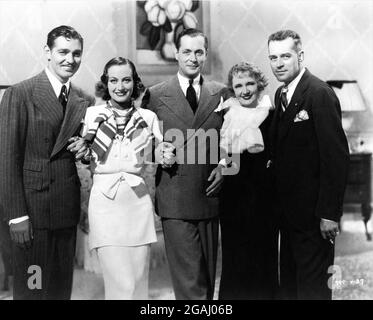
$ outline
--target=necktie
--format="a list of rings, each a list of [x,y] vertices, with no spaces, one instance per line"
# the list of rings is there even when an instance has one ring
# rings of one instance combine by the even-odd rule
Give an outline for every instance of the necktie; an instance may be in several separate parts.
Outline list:
[[[198,106],[196,93],[194,88],[193,87],[193,79],[190,79],[189,81],[189,85],[186,92],[186,98],[188,101],[194,113],[196,112]]]
[[[288,87],[286,86],[284,86],[281,91],[281,102],[284,109],[286,109],[288,105],[287,97]]]
[[[61,91],[59,97],[59,101],[61,104],[63,108],[63,113],[65,113],[65,111],[67,103],[68,96],[67,91],[67,89],[65,85],[64,84],[61,88]]]

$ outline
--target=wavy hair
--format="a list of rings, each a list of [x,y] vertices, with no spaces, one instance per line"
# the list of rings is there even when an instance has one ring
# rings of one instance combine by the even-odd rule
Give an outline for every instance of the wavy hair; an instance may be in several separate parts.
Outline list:
[[[60,26],[55,28],[48,33],[47,38],[47,45],[51,50],[54,46],[54,43],[57,38],[62,36],[63,37],[70,40],[71,39],[75,39],[79,40],[80,43],[83,50],[83,39],[81,35],[72,27],[70,26],[62,25]]]
[[[263,91],[266,86],[268,85],[268,81],[264,74],[263,73],[258,67],[251,63],[245,62],[240,62],[242,63],[235,64],[230,70],[228,74],[228,87],[231,92],[233,92],[232,81],[233,77],[238,75],[239,74],[243,73],[247,73],[249,76],[254,78],[257,83],[258,87],[258,91]]]
[[[287,30],[289,29],[285,30],[281,30],[274,33],[269,36],[268,41],[268,46],[271,41],[282,41],[287,39],[288,38],[292,38],[294,42],[296,52],[297,51],[298,52],[302,50],[302,42],[301,38],[299,34],[292,30]]]
[[[132,61],[126,58],[120,57],[115,57],[108,61],[105,66],[99,82],[96,83],[95,88],[95,96],[100,97],[106,101],[111,99],[108,89],[108,70],[113,66],[118,65],[129,65],[132,71],[132,75],[134,83],[134,87],[131,98],[135,99],[139,97],[142,92],[145,91],[145,87],[142,82],[136,70],[136,68]]]

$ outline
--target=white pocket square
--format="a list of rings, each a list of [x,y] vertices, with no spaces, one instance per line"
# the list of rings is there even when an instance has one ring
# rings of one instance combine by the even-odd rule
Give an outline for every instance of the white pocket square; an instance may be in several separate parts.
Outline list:
[[[302,110],[295,116],[294,121],[294,122],[298,122],[308,120],[309,118],[308,114],[306,110]]]

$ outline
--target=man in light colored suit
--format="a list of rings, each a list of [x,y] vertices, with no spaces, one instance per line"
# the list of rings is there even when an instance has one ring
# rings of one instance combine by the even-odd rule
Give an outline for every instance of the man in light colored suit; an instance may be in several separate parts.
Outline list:
[[[71,84],[70,79],[80,67],[83,47],[83,39],[77,31],[67,26],[61,26],[52,30],[48,35],[45,51],[48,61],[48,66],[44,71],[32,78],[12,86],[5,93],[0,106],[0,211],[3,219],[9,224],[10,234],[13,241],[14,283],[14,299],[69,299],[71,294],[76,232],[76,226],[79,220],[80,210],[80,183],[77,173],[74,155],[67,148],[70,138],[78,133],[86,108],[93,103],[93,99]]]
[[[208,41],[203,33],[194,29],[185,29],[179,36],[176,42],[176,57],[179,67],[178,74],[169,80],[156,85],[150,88],[150,99],[148,108],[155,112],[163,124],[164,140],[173,143],[176,148],[176,157],[178,161],[169,169],[158,168],[156,179],[156,209],[162,220],[166,251],[176,299],[212,299],[214,291],[218,237],[218,199],[217,195],[222,183],[222,165],[217,165],[219,161],[211,161],[210,157],[217,159],[218,136],[222,123],[222,116],[214,111],[220,103],[222,84],[208,81],[202,78],[201,71],[207,57]],[[207,132],[212,135],[210,140],[203,137]],[[201,136],[195,134],[198,129]]]
[[[284,84],[276,90],[275,99],[276,107],[270,131],[271,148],[273,163],[271,167],[274,171],[276,183],[277,208],[279,215],[281,237],[280,260],[280,299],[331,299],[330,280],[334,258],[334,241],[339,232],[338,223],[341,217],[349,160],[348,143],[341,124],[341,110],[339,101],[332,89],[324,82],[316,77],[307,69],[302,66],[304,55],[300,36],[292,30],[281,30],[271,35],[268,40],[268,47],[270,64],[275,77]]]

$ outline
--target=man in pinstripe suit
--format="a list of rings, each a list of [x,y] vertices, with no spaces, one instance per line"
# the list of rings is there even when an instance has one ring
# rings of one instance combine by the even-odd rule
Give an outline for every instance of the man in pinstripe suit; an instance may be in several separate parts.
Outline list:
[[[84,116],[86,108],[94,101],[70,83],[70,77],[74,75],[80,66],[83,47],[83,39],[77,31],[67,26],[61,26],[52,30],[48,35],[45,51],[49,64],[44,71],[32,78],[10,87],[5,93],[0,106],[0,212],[2,219],[8,223],[13,244],[14,272],[14,299],[69,299],[71,295],[76,232],[76,227],[80,213],[80,184],[75,164],[75,157],[67,148],[70,138],[78,133],[81,121]]]

